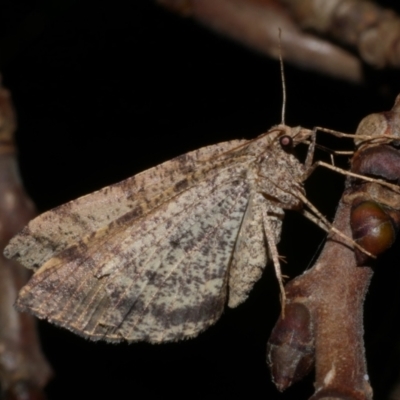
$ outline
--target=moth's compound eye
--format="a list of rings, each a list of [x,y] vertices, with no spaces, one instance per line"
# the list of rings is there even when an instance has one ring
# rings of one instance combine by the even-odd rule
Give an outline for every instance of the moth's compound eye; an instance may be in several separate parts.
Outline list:
[[[284,135],[279,138],[280,144],[285,151],[288,151],[292,149],[293,147],[293,141],[292,137],[287,135]]]

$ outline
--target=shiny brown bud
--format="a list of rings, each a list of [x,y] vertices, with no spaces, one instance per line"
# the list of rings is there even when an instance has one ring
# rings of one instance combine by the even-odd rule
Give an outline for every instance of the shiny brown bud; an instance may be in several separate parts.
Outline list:
[[[267,361],[270,367],[272,378],[278,390],[283,391],[309,373],[314,364],[314,338],[310,313],[307,307],[300,303],[293,303],[285,306],[285,318],[280,317],[273,330],[269,339],[267,347]]]
[[[373,201],[364,201],[353,206],[351,212],[350,219],[350,223],[354,240],[367,251],[376,256],[382,253],[392,246],[396,238],[397,230],[390,216],[381,205]],[[358,265],[363,265],[367,260],[367,256],[357,249],[355,252]]]

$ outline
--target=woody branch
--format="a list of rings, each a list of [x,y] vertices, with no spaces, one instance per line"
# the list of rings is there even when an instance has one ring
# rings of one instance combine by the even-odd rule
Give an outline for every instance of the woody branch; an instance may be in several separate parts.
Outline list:
[[[313,0],[178,0],[158,0],[159,3],[184,16],[190,16],[212,29],[272,58],[279,58],[279,46],[278,29],[282,30],[282,46],[284,60],[303,68],[313,70],[342,79],[357,82],[363,81],[362,63],[365,62],[374,67],[400,67],[400,49],[398,45],[400,34],[400,17],[390,10],[387,10],[372,2],[363,0],[338,0],[322,2]],[[358,51],[359,57],[324,38],[331,37]]]
[[[279,390],[283,390],[307,374],[315,363],[316,372],[315,385],[316,390],[312,400],[333,398],[338,399],[366,400],[373,399],[367,373],[363,340],[363,302],[372,275],[371,260],[364,253],[352,249],[338,235],[333,235],[327,241],[322,252],[313,268],[289,283],[286,287],[287,299],[285,317],[278,321],[270,337],[268,348],[268,356],[273,378]],[[400,194],[375,182],[364,182],[360,179],[349,177],[333,223],[334,227],[349,236],[374,255],[382,254],[393,244],[399,227],[400,215]],[[374,140],[358,143],[361,147],[352,158],[352,171],[399,183],[400,173],[400,150],[390,145],[399,132],[395,129],[400,109],[400,104],[397,99],[392,111],[368,116],[360,123],[357,133],[371,132],[382,141],[374,144]],[[386,144],[382,144],[383,135],[390,136]]]

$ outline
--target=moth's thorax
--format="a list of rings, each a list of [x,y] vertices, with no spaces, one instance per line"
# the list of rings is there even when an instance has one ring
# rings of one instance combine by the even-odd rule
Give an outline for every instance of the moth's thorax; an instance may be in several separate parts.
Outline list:
[[[300,190],[303,195],[304,192],[302,184],[304,173],[304,165],[289,151],[281,145],[279,138],[286,135],[295,138],[303,133],[301,128],[290,128],[284,125],[280,125],[272,128],[271,130],[258,138],[252,146],[257,145],[256,157],[253,164],[252,171],[254,187],[256,191],[261,193],[270,200],[275,200],[282,205],[283,208],[294,209],[301,207],[301,202],[296,195]]]

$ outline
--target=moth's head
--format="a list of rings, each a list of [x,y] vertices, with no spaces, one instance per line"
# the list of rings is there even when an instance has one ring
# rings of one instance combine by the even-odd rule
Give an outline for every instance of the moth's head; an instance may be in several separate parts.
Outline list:
[[[293,129],[288,127],[282,124],[274,127],[264,135],[268,142],[268,148],[270,145],[273,150],[278,152],[282,151],[286,153],[291,154],[293,151],[296,144],[295,142],[295,138]]]
[[[308,140],[312,133],[312,131],[303,128],[299,126],[295,127],[290,127],[286,125],[278,125],[276,128],[279,132],[277,139],[282,148],[287,151],[295,147],[299,144],[304,142],[304,141]]]

